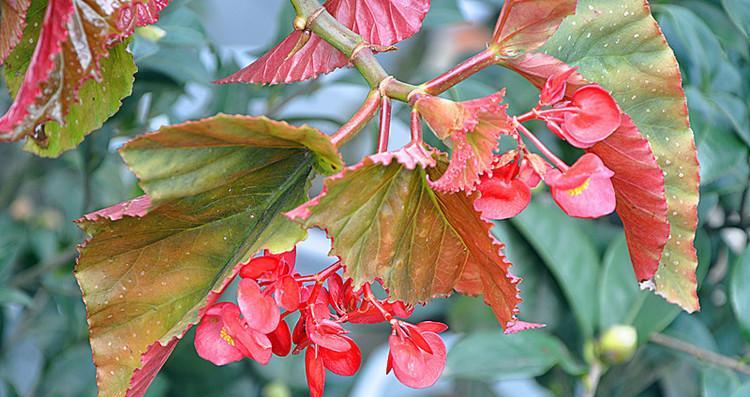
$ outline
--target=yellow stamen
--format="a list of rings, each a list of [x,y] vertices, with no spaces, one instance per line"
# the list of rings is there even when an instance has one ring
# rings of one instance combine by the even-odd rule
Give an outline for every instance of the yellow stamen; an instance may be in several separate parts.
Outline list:
[[[575,197],[581,195],[585,189],[589,186],[590,182],[590,178],[587,178],[579,187],[572,189],[567,190],[567,192],[570,196]]]
[[[225,342],[231,346],[235,346],[235,344],[234,340],[228,333],[226,329],[222,327],[220,331],[220,336]]]

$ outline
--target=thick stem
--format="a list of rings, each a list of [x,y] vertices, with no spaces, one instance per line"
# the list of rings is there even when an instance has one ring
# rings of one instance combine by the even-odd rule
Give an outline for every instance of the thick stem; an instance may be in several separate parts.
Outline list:
[[[490,49],[486,49],[444,73],[421,85],[420,88],[426,93],[432,95],[438,95],[446,91],[476,73],[496,63],[496,54]]]
[[[517,129],[521,131],[523,135],[535,145],[545,157],[549,160],[559,169],[564,172],[570,168],[565,162],[560,159],[537,138],[533,133],[520,123],[516,123],[517,125]]]
[[[339,148],[352,138],[357,135],[374,116],[380,105],[381,93],[377,90],[372,90],[361,107],[357,111],[349,120],[348,122],[340,127],[338,131],[331,136],[331,141],[336,148]]]
[[[389,137],[390,131],[391,117],[391,113],[392,107],[391,98],[385,96],[381,98],[380,121],[379,130],[378,153],[385,152],[388,150]]]

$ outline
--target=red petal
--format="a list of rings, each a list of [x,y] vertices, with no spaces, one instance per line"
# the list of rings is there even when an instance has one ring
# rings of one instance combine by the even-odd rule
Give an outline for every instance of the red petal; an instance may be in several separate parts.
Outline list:
[[[341,23],[363,37],[364,41],[375,45],[388,46],[404,40],[418,31],[429,8],[430,0],[328,0],[323,6]],[[307,44],[292,57],[286,58],[303,33],[296,30],[270,51],[248,66],[217,83],[256,83],[269,84],[288,83],[306,80],[349,64],[347,57],[313,33]]]
[[[498,220],[511,218],[522,212],[528,205],[531,199],[531,190],[525,183],[518,179],[514,179],[510,181],[505,181],[499,178],[491,178],[483,177],[477,187],[477,189],[482,195],[474,201],[474,207],[481,212],[484,218]]]
[[[572,103],[581,111],[565,113],[564,121],[561,126],[563,131],[571,144],[580,148],[587,148],[607,138],[620,126],[622,112],[612,96],[605,90],[597,85],[589,85],[577,90],[572,98]]]
[[[448,325],[440,322],[430,321],[424,321],[417,324],[417,326],[421,331],[426,332],[432,332],[438,334],[443,332],[448,329]]]
[[[307,338],[305,324],[306,320],[305,316],[301,316],[298,320],[293,330],[292,340],[295,344],[299,344]]]
[[[615,210],[616,202],[614,188],[610,178],[593,176],[579,187],[572,189],[562,189],[551,186],[552,196],[554,200],[566,214],[573,217],[586,218],[595,218],[610,214]]]
[[[291,350],[292,339],[289,327],[286,321],[281,320],[275,330],[267,335],[272,345],[272,352],[278,356],[287,356]]]
[[[576,72],[576,68],[569,68],[569,69],[549,77],[541,90],[539,104],[542,106],[549,106],[559,102],[564,98],[567,85],[567,80]]]
[[[240,277],[244,278],[255,279],[257,280],[266,274],[275,271],[279,265],[279,259],[272,256],[260,256],[255,258],[254,258],[241,268],[240,273]]]
[[[408,340],[395,335],[389,336],[389,343],[393,360],[393,370],[398,380],[405,385],[414,388],[425,388],[431,386],[438,380],[444,369],[446,360],[446,349],[443,341],[437,334],[429,332],[425,332],[423,336],[431,346],[434,354],[429,354],[417,348],[415,344]]]
[[[223,365],[241,360],[244,357],[241,351],[236,348],[234,340],[228,335],[221,317],[212,315],[205,315],[196,328],[194,344],[197,354],[202,358],[211,362],[216,365]]]
[[[243,316],[249,327],[261,333],[266,334],[272,332],[277,326],[280,320],[280,311],[273,298],[263,295],[259,286],[254,280],[244,279],[239,282],[239,286],[237,296],[238,303]]]
[[[274,297],[277,304],[288,311],[294,311],[299,307],[300,301],[300,292],[298,282],[291,276],[285,275],[276,284],[276,288],[274,292]]]
[[[314,347],[308,347],[305,354],[306,374],[307,382],[311,397],[321,397],[323,396],[325,381],[325,369],[322,360],[316,356]]]
[[[323,348],[320,348],[319,353],[320,357],[323,361],[325,368],[338,375],[345,376],[352,376],[357,372],[361,364],[361,354],[360,350],[354,341],[349,338],[345,338],[349,344],[349,349],[343,352],[339,352]]]
[[[235,347],[245,356],[255,360],[264,365],[268,363],[270,359],[272,351],[271,352],[272,345],[267,336],[251,328],[247,327],[240,317],[240,310],[234,305],[226,307],[222,312],[222,319],[228,335],[231,337]]]

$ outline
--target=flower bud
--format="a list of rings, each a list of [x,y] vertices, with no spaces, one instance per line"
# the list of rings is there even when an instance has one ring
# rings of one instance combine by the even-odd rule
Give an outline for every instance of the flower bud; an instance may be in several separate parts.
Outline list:
[[[637,347],[637,332],[634,327],[627,325],[615,325],[604,332],[600,337],[597,345],[598,355],[601,360],[610,364],[621,364],[631,359]]]

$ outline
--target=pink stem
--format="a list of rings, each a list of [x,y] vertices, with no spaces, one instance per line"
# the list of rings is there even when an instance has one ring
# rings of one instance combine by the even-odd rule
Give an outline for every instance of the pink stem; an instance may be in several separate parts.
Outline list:
[[[391,98],[385,96],[381,98],[380,113],[380,127],[379,132],[378,153],[385,152],[388,150],[389,137],[390,131],[391,117],[392,103]]]
[[[373,118],[380,105],[381,93],[377,90],[372,90],[363,104],[351,118],[336,132],[331,137],[331,141],[336,148],[340,148],[345,143],[352,138],[363,129],[366,124]]]
[[[470,58],[446,72],[423,84],[422,89],[427,93],[431,95],[437,95],[448,90],[452,87],[476,73],[495,63],[495,53],[488,48]]]
[[[411,141],[415,143],[421,143],[423,138],[422,126],[420,117],[418,112],[412,109],[411,116],[410,124],[411,134]]]
[[[517,128],[521,131],[523,135],[533,143],[547,159],[551,161],[557,168],[564,172],[569,169],[568,165],[560,159],[537,138],[533,133],[520,123],[517,123]]]
[[[341,261],[338,261],[333,264],[329,266],[317,273],[305,276],[295,277],[295,281],[302,283],[307,282],[314,282],[321,283],[333,274],[344,267]]]
[[[393,317],[393,315],[389,312],[382,306],[380,302],[374,295],[372,291],[370,283],[363,284],[363,288],[366,299],[378,309],[385,319],[385,320],[390,322]]]
[[[522,123],[531,120],[543,118],[539,116],[553,116],[560,113],[567,112],[576,112],[581,109],[574,107],[566,107],[564,108],[549,109],[543,110],[533,109],[530,111],[516,117],[517,120]]]

